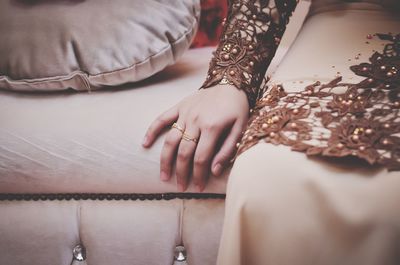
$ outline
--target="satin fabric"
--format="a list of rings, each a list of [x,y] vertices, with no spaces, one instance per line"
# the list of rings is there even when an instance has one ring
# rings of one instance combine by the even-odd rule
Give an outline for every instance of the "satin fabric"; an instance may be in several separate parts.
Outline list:
[[[228,182],[225,219],[218,260],[219,265],[234,265],[238,264],[253,265],[378,265],[400,265],[400,172],[389,172],[384,168],[372,166],[359,160],[351,159],[308,158],[305,154],[292,151],[287,146],[276,146],[261,142],[238,157],[231,172]],[[349,70],[350,65],[368,61],[374,50],[382,51],[382,42],[375,38],[366,43],[368,34],[379,32],[398,32],[400,28],[400,18],[398,14],[386,11],[380,5],[365,3],[341,5],[339,9],[327,10],[313,14],[308,18],[297,39],[272,77],[271,83],[280,84],[288,91],[297,91],[318,80],[325,82],[334,79],[338,71],[345,81],[356,82],[361,79]]]

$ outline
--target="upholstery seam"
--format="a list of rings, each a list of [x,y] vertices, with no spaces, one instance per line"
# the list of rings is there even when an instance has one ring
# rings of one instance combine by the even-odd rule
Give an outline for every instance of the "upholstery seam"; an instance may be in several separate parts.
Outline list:
[[[134,201],[138,200],[143,201],[153,201],[151,200],[160,201],[167,201],[175,199],[195,199],[193,200],[202,199],[225,199],[226,195],[223,193],[176,193],[170,192],[172,193],[0,193],[0,201],[68,201],[72,200],[77,201],[83,201],[88,200],[95,201],[97,200],[102,201],[106,200],[107,201],[129,200]]]

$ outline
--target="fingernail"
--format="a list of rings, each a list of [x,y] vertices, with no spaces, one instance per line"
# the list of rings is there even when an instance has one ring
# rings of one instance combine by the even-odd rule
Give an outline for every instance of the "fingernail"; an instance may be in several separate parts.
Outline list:
[[[196,191],[198,192],[202,192],[203,188],[201,185],[196,185]]]
[[[222,167],[220,163],[219,163],[215,165],[213,169],[215,175],[217,176],[221,175],[222,171]]]
[[[184,190],[184,185],[180,183],[178,185],[178,190],[179,192],[183,192]]]
[[[145,136],[142,142],[143,147],[144,146],[147,146],[148,144],[148,138]]]
[[[162,171],[160,175],[160,179],[163,181],[165,181],[169,180],[169,175],[166,173]]]

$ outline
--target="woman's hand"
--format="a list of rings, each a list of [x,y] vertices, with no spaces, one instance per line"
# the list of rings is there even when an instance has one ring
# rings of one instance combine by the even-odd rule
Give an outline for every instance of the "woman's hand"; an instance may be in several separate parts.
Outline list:
[[[198,140],[198,142],[182,138],[183,132],[176,128],[171,128],[167,134],[161,154],[160,171],[160,178],[164,181],[170,180],[174,164],[176,168],[178,191],[184,191],[188,184],[189,176],[192,176],[192,180],[199,191],[203,190],[210,172],[217,176],[221,174],[223,170],[230,162],[236,151],[236,145],[247,122],[249,109],[247,98],[244,92],[230,85],[218,85],[211,88],[198,90],[158,117],[150,126],[143,141],[143,147],[150,147],[162,131],[176,122],[189,138]]]

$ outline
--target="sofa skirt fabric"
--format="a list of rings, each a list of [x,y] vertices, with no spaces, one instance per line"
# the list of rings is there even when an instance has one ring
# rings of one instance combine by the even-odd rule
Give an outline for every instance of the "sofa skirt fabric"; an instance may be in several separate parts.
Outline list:
[[[176,246],[185,246],[188,264],[211,264],[215,263],[223,217],[224,199],[188,200],[175,199],[167,201],[74,201],[0,201],[0,247],[1,251],[0,264],[9,265],[30,265],[34,264],[49,265],[61,265],[80,264],[84,261],[88,264],[104,265],[117,264],[147,264],[151,265],[168,264],[174,264],[174,253]],[[81,246],[85,252],[82,261],[78,260],[79,256],[73,253],[77,246]]]

